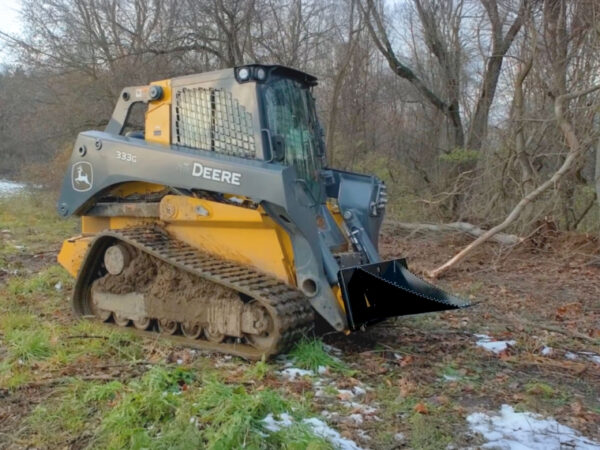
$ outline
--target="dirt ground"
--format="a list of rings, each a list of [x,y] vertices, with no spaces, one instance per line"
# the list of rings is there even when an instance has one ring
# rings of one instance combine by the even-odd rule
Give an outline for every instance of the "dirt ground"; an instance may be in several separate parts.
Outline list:
[[[506,403],[551,416],[597,439],[600,435],[600,360],[590,360],[581,355],[600,354],[600,247],[597,237],[563,234],[533,236],[517,248],[506,248],[489,242],[435,283],[470,300],[474,306],[463,310],[401,319],[374,327],[366,332],[346,338],[330,337],[326,340],[343,349],[346,358],[362,361],[366,368],[375,367],[373,377],[389,367],[399,377],[395,382],[423,396],[431,404],[454,404],[459,412],[465,409],[492,410]],[[458,234],[413,234],[387,227],[379,244],[383,258],[407,257],[409,268],[420,275],[444,262],[469,242],[471,238]],[[486,334],[494,339],[515,341],[514,345],[497,354],[475,347],[476,334]],[[439,389],[431,389],[447,367],[466,375],[477,374],[476,379],[466,383],[451,381]],[[399,353],[405,357],[399,361],[400,369],[392,369]]]
[[[322,338],[335,361],[317,375],[286,377],[294,356],[280,358],[268,363],[250,363],[241,359],[197,352],[157,339],[141,339],[122,334],[107,334],[72,317],[68,301],[72,283],[54,262],[55,245],[43,251],[29,240],[21,250],[18,237],[30,234],[14,231],[21,225],[5,220],[2,241],[5,250],[17,246],[19,251],[5,251],[0,278],[0,305],[2,313],[23,325],[3,323],[0,329],[0,441],[0,448],[100,448],[107,443],[99,438],[110,435],[111,410],[119,411],[157,366],[170,372],[182,369],[215,377],[227,386],[238,386],[254,396],[270,388],[308,413],[323,418],[345,438],[351,439],[363,448],[476,448],[486,441],[468,428],[466,416],[476,411],[497,411],[503,404],[551,417],[600,443],[600,359],[593,359],[600,354],[600,245],[596,237],[564,234],[534,237],[513,249],[492,243],[482,246],[474,255],[434,283],[473,302],[473,306],[464,310],[394,319],[352,335],[326,334]],[[407,257],[410,270],[418,274],[437,266],[470,241],[460,234],[405,233],[386,227],[379,246],[384,258]],[[41,328],[49,343],[33,341],[27,350],[15,349],[8,334],[18,332],[33,339]],[[114,396],[102,397],[78,396],[78,389],[114,386]],[[481,339],[511,341],[507,348],[496,353],[476,345]],[[205,381],[181,383],[183,395],[202,391]],[[146,428],[168,425],[162,416]],[[133,441],[124,440],[113,446],[130,447]],[[13,357],[20,350],[28,357]]]

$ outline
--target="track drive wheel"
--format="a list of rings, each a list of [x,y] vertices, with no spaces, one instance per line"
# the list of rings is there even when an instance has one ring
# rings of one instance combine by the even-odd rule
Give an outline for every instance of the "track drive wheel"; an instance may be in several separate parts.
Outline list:
[[[247,334],[246,338],[249,344],[257,349],[266,351],[271,349],[276,345],[280,338],[279,334],[276,330],[273,317],[269,312],[267,307],[262,306],[263,314],[261,320],[265,322],[265,330],[260,334]]]

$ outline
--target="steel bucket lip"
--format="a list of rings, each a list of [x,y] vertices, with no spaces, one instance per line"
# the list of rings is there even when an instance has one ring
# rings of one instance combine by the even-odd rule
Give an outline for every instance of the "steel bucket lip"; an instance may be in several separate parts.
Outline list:
[[[338,273],[338,279],[341,290],[350,329],[357,330],[392,317],[465,308],[471,306],[471,303],[449,293],[418,277],[408,270],[405,257],[380,262],[354,266],[341,269]],[[374,294],[375,298],[368,299],[367,294]]]

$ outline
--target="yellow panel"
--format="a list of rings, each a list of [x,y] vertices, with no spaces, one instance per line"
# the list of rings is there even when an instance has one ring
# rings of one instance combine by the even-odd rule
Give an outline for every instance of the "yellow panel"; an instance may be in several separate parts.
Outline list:
[[[170,145],[171,141],[170,137],[171,127],[171,90],[170,79],[152,83],[150,84],[160,86],[163,90],[163,95],[160,100],[149,102],[146,114],[145,127],[145,140],[151,142],[157,143],[165,145]]]
[[[101,217],[85,216],[81,216],[81,230],[83,234],[97,233],[104,230],[110,228],[110,217]]]
[[[118,229],[145,225],[159,222],[176,238],[204,251],[254,267],[292,285],[296,285],[292,243],[287,233],[261,209],[252,209],[189,197],[168,195],[162,198],[160,209],[161,218],[111,217],[102,217],[82,216],[82,232],[90,239],[94,236],[89,236],[107,229]],[[59,262],[73,274],[78,270],[80,262],[74,263],[71,256],[74,250],[69,250],[73,245],[70,240],[64,242]]]
[[[61,249],[57,257],[58,262],[74,277],[76,276],[79,270],[86,252],[93,237],[86,237],[80,236],[64,241]]]
[[[228,204],[190,197],[173,195],[165,195],[160,202],[160,220],[169,221],[214,222],[223,222],[224,225],[231,224],[248,223],[263,224],[263,214],[257,210]]]
[[[268,216],[260,211],[206,200],[179,196],[166,196],[162,199],[160,208],[161,220],[167,222],[167,230],[177,238],[191,245],[213,254],[248,265],[253,266],[286,282],[295,285],[295,281],[292,244],[286,232]]]

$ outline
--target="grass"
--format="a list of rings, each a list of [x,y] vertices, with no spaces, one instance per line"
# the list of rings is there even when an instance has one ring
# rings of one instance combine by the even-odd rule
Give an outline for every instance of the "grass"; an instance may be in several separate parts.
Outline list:
[[[7,284],[7,291],[10,296],[30,296],[34,294],[38,294],[46,296],[59,296],[62,291],[69,292],[73,284],[73,280],[63,268],[57,264],[52,265],[43,269],[33,276],[19,276],[11,278]]]
[[[264,357],[259,361],[258,361],[252,365],[245,371],[244,376],[245,381],[262,381],[268,374],[272,372],[272,367],[266,362]]]
[[[325,349],[323,342],[319,339],[312,339],[304,338],[296,344],[289,355],[294,359],[294,365],[303,369],[311,370],[317,373],[320,367],[326,367],[341,373],[350,374],[348,367],[340,360],[331,356]]]
[[[309,414],[308,407],[272,389],[248,390],[245,386],[225,383],[213,375],[201,377],[191,369],[169,366],[154,366],[140,378],[134,378],[127,383],[114,380],[106,383],[80,381],[74,378],[64,386],[55,390],[54,395],[34,409],[25,422],[28,444],[53,447],[67,440],[69,436],[85,436],[85,445],[91,448],[216,449],[246,448],[251,449],[331,449],[331,444],[315,434],[300,421]],[[266,430],[262,421],[268,413],[276,415],[287,412],[296,420],[293,425],[276,432]]]
[[[3,257],[17,255],[26,251],[35,252],[48,250],[48,244],[55,247],[64,239],[78,232],[79,224],[76,218],[64,219],[57,214],[54,208],[56,201],[56,194],[41,190],[27,191],[8,197],[0,197],[0,230],[7,230],[8,233],[1,242],[0,253]]]
[[[219,449],[247,448],[251,449],[272,448],[328,448],[325,441],[299,424],[272,434],[268,433],[261,422],[268,413],[279,414],[290,411],[298,420],[305,416],[306,410],[303,406],[284,398],[281,394],[270,389],[248,391],[244,386],[227,384],[212,377],[197,381],[197,375],[189,370],[155,367],[138,381],[132,382],[124,389],[119,402],[102,420],[98,437],[93,446],[104,448],[196,448]]]
[[[38,360],[46,358],[50,356],[52,352],[52,347],[50,343],[50,334],[45,330],[28,330],[15,329],[6,334],[6,341],[11,359],[25,361]]]

